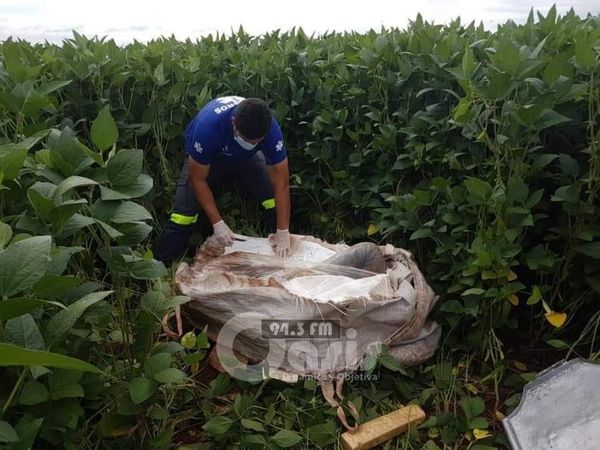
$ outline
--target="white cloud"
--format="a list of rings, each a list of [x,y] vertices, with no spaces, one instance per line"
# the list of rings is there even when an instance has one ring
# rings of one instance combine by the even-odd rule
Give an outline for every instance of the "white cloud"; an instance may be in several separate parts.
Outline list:
[[[107,35],[122,43],[135,39],[143,41],[163,35],[173,34],[179,38],[194,38],[214,32],[228,33],[242,25],[250,34],[259,34],[277,29],[286,30],[299,25],[308,33],[351,30],[365,31],[371,28],[378,29],[382,26],[404,27],[420,12],[426,20],[444,24],[459,16],[467,23],[473,20],[490,28],[509,19],[519,22],[525,21],[531,5],[545,14],[549,7],[549,1],[534,0],[526,3],[515,0],[416,0],[409,2],[398,0],[381,0],[377,2],[366,2],[362,0],[308,0],[292,3],[270,0],[256,0],[252,2],[237,0],[222,1],[148,0],[111,0],[93,1],[55,0],[51,2],[39,0],[22,1],[16,0],[0,0],[0,40],[12,36],[35,41],[47,40],[57,42],[66,37],[70,37],[72,29],[87,35]],[[564,13],[573,6],[579,15],[600,13],[600,0],[557,1],[558,13]]]

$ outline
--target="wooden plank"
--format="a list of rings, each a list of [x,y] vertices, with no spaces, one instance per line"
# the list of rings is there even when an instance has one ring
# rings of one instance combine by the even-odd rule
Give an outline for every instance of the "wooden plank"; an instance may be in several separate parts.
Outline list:
[[[361,425],[354,433],[346,432],[341,435],[341,443],[344,450],[365,450],[370,449],[406,431],[411,427],[423,422],[426,416],[424,411],[417,405],[408,405],[392,412]]]

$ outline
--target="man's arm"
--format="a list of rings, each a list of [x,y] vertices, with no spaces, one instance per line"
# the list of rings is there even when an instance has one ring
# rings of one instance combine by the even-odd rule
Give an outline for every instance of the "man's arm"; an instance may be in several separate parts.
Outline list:
[[[287,158],[278,164],[270,166],[268,171],[274,187],[274,194],[277,224],[277,229],[284,230],[289,229],[290,214],[291,208],[289,181],[289,174],[288,161]]]
[[[210,165],[204,165],[197,162],[190,156],[188,159],[189,170],[188,181],[191,185],[194,192],[199,203],[211,224],[212,225],[221,221],[222,217],[216,205],[212,191],[208,185],[207,180],[210,168]]]

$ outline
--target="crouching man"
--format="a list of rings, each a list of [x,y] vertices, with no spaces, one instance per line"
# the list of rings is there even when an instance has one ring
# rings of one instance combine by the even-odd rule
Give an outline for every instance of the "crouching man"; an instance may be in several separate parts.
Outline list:
[[[226,246],[232,245],[234,238],[233,232],[218,209],[213,194],[213,188],[220,179],[237,181],[248,194],[262,205],[265,221],[270,232],[275,232],[275,253],[281,257],[288,257],[290,250],[290,236],[289,232],[290,204],[288,161],[279,124],[272,115],[266,103],[262,99],[232,96],[215,99],[203,107],[187,127],[185,143],[186,160],[183,166],[175,194],[173,211],[159,239],[154,257],[168,265],[178,258],[186,248],[201,208],[213,227],[213,236]]]

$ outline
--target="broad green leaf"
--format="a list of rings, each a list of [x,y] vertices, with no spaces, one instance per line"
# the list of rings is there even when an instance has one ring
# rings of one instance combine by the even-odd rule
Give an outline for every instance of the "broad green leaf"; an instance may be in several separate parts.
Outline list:
[[[142,197],[148,193],[152,189],[153,183],[153,179],[145,174],[141,174],[133,184],[126,186],[119,186],[112,189],[105,186],[101,186],[101,198],[103,201],[120,200],[125,200]]]
[[[590,42],[586,39],[584,35],[580,34],[575,41],[575,61],[585,72],[589,72],[593,69],[596,64],[596,53],[593,47]]]
[[[106,167],[107,171],[107,175],[111,185],[115,188],[132,186],[137,183],[137,181],[141,174],[143,162],[143,151],[138,149],[133,149],[129,150],[121,150],[114,155],[108,162]]]
[[[93,211],[94,217],[105,222],[111,221],[115,223],[129,223],[147,220],[152,220],[151,214],[142,206],[136,203],[129,201],[112,201],[108,202],[98,201],[93,206]]]
[[[25,366],[29,367],[38,366],[52,367],[91,372],[100,373],[99,369],[88,363],[75,358],[69,357],[61,354],[44,351],[34,350],[27,349],[10,344],[4,343],[0,343],[0,367],[9,366]]]
[[[259,434],[243,434],[241,437],[241,443],[246,447],[253,449],[261,450],[267,448],[266,441],[264,436]]]
[[[69,127],[61,131],[53,130],[49,135],[47,144],[50,149],[50,154],[53,167],[60,172],[63,176],[68,177],[79,174],[88,167],[94,164],[94,160],[89,157],[85,154],[84,147],[77,139],[73,131]]]
[[[265,432],[265,429],[262,423],[254,420],[243,418],[242,417],[241,422],[243,428],[259,432]]]
[[[477,178],[469,177],[464,183],[467,188],[468,192],[474,197],[480,200],[485,200],[489,199],[492,193],[492,188],[489,183],[483,180]]]
[[[88,307],[102,300],[112,293],[114,291],[104,291],[102,292],[95,292],[87,295],[67,307],[67,309],[60,311],[51,318],[46,328],[46,333],[49,341],[55,341],[68,332],[75,324]]]
[[[560,114],[557,112],[550,109],[545,109],[547,110],[542,111],[541,115],[537,124],[538,129],[544,129],[549,127],[558,125],[572,120],[570,118]]]
[[[154,375],[154,378],[157,382],[165,384],[170,383],[180,383],[184,381],[185,377],[185,373],[178,369],[174,368],[167,368],[159,372]]]
[[[148,238],[153,229],[152,226],[144,222],[139,222],[135,223],[128,223],[119,225],[119,231],[125,234],[117,239],[118,245],[133,246],[140,244]],[[152,255],[150,258],[143,258],[146,259],[152,259]]]
[[[74,234],[84,228],[91,225],[96,224],[96,222],[93,218],[81,215],[76,213],[64,224],[61,233],[60,231],[60,236],[70,236]]]
[[[470,398],[464,398],[459,401],[459,403],[464,412],[466,417],[469,421],[473,419],[482,414],[485,410],[485,404],[480,397],[474,397]]]
[[[132,401],[136,404],[140,404],[149,399],[157,391],[158,387],[156,383],[149,379],[144,377],[137,377],[132,380],[129,384],[129,394]]]
[[[82,386],[78,384],[64,384],[50,390],[50,398],[53,400],[57,400],[65,398],[81,398],[85,396],[85,394]]]
[[[462,70],[467,79],[470,79],[473,75],[476,69],[475,65],[475,61],[472,49],[467,46],[463,54],[462,61]]]
[[[24,385],[19,398],[19,404],[31,406],[43,403],[49,400],[49,394],[46,386],[42,383],[36,380],[30,380]]]
[[[24,315],[8,320],[4,327],[4,341],[24,348],[36,350],[41,350],[45,349],[45,343],[38,327],[32,316],[28,314],[24,314]]]
[[[144,364],[144,372],[146,377],[150,379],[154,379],[156,374],[170,367],[172,362],[172,358],[170,354],[165,352],[164,352],[153,355],[146,360]]]
[[[288,430],[281,430],[271,437],[271,441],[277,445],[282,448],[286,448],[291,447],[297,444],[303,440],[302,436],[294,431]]]
[[[3,145],[0,145],[0,174],[3,174],[3,180],[11,180],[17,178],[27,155],[27,149],[10,144]],[[0,184],[2,184],[2,180],[0,180]]]
[[[50,211],[50,217],[55,230],[58,235],[65,225],[83,206],[87,204],[87,200],[83,199],[78,200],[69,200],[62,203],[61,205],[54,208]]]
[[[71,257],[75,254],[80,252],[85,249],[82,247],[64,247],[58,246],[52,248],[50,252],[51,261],[49,271],[48,269],[47,275],[52,275],[57,276],[61,275],[65,271],[69,261]]]
[[[162,262],[153,259],[151,260],[145,260],[134,262],[129,265],[129,273],[132,278],[142,280],[154,280],[168,275],[168,271]]]
[[[56,188],[55,184],[43,182],[37,182],[28,189],[27,194],[29,200],[35,211],[37,217],[41,219],[49,219],[51,210],[56,206],[52,200],[52,196]]]
[[[0,250],[4,249],[8,244],[12,238],[13,234],[12,229],[9,225],[0,221]]]
[[[24,291],[31,287],[45,274],[49,267],[50,258],[51,236],[38,236],[25,239],[19,242],[13,243],[3,250],[0,251],[0,296],[4,296],[9,297]]]
[[[0,421],[0,442],[7,443],[11,443],[18,442],[19,438],[15,430],[8,422],[4,421]]]
[[[110,239],[116,239],[124,235],[113,227],[102,221],[96,219],[95,222],[100,225],[102,229],[106,232]]]
[[[79,176],[70,176],[60,183],[57,187],[53,197],[54,204],[60,205],[63,200],[63,196],[69,191],[78,187],[87,186],[97,185],[98,183],[91,179]]]
[[[590,257],[596,259],[600,259],[600,241],[595,241],[597,242],[593,242],[574,247],[574,250],[579,253]]]
[[[80,279],[73,276],[66,276],[46,275],[38,281],[33,287],[33,295],[38,298],[49,299],[62,299],[67,292],[82,282]]]
[[[98,114],[98,115],[92,124],[91,131],[91,137],[92,141],[97,148],[103,151],[114,145],[118,138],[118,130],[115,122],[111,115],[109,106],[107,104]]]
[[[21,316],[35,310],[36,309],[45,305],[50,305],[53,303],[31,298],[10,298],[5,300],[0,301],[0,320],[5,321]]]
[[[55,80],[45,83],[41,84],[37,89],[38,94],[44,96],[49,94],[61,88],[70,84],[73,80]]]
[[[26,413],[21,418],[15,427],[19,437],[19,442],[13,444],[8,448],[11,450],[31,450],[40,428],[45,418],[38,418]]]
[[[213,417],[202,426],[202,430],[203,429],[210,434],[217,436],[222,435],[228,431],[232,427],[233,421],[227,417],[223,416],[217,416]]]
[[[581,170],[578,162],[568,154],[561,153],[559,157],[560,159],[560,165],[564,173],[576,180],[579,175]]]

